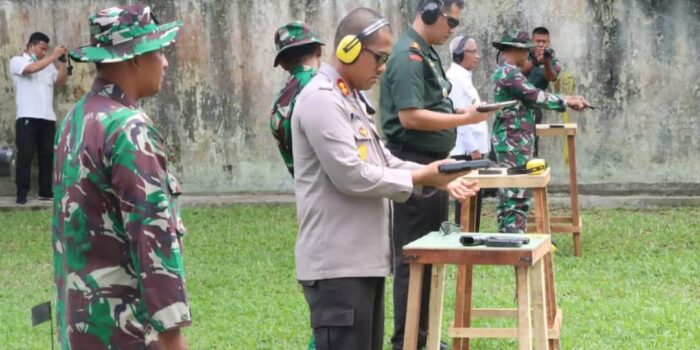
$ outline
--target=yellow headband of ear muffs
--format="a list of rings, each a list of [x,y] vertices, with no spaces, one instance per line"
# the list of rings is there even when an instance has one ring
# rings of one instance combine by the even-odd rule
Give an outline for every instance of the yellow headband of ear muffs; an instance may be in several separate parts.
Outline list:
[[[388,20],[384,18],[381,18],[362,30],[361,32],[355,35],[346,35],[340,42],[336,50],[336,56],[343,64],[353,64],[358,58],[362,50],[362,40],[376,32],[383,27],[390,24]]]
[[[507,169],[507,175],[519,175],[523,174],[538,175],[543,173],[547,167],[547,162],[543,159],[531,159],[524,165],[513,167]]]

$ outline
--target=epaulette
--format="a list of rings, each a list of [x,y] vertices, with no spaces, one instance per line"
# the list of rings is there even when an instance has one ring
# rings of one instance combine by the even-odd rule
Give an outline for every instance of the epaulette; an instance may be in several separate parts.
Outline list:
[[[409,54],[408,56],[409,60],[416,62],[423,62],[424,60],[422,52],[418,43],[416,42],[412,42],[409,46]]]
[[[317,85],[318,90],[333,90],[333,88],[334,84],[332,82],[325,79]]]
[[[351,95],[351,91],[347,84],[343,79],[339,78],[336,82],[336,85],[338,89],[341,93],[342,95],[346,96],[346,97]]]

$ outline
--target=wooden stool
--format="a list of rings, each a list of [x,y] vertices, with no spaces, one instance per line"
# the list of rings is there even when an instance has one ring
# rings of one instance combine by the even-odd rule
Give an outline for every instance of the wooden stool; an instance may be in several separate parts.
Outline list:
[[[433,232],[403,247],[404,261],[410,264],[410,273],[405,334],[404,335],[404,350],[415,350],[417,346],[422,283],[424,265],[433,264],[432,271],[427,350],[439,350],[440,343],[445,265],[450,264],[468,267],[460,270],[460,274],[467,271],[469,275],[461,275],[462,283],[457,285],[458,295],[467,296],[456,305],[456,319],[448,334],[454,338],[466,338],[466,342],[455,339],[454,349],[468,349],[468,338],[517,338],[519,350],[531,350],[534,342],[535,349],[557,349],[563,311],[556,309],[554,297],[554,284],[552,264],[550,235],[524,235],[530,238],[530,243],[518,248],[494,248],[482,246],[464,247],[459,242],[460,234],[444,235],[438,232]],[[516,267],[517,309],[471,309],[472,265],[511,265]],[[469,322],[472,317],[494,317],[517,318],[517,328],[469,328]],[[524,237],[516,234],[487,234],[491,236],[509,236]],[[553,346],[549,343],[553,341],[558,342]],[[555,320],[551,325],[549,319]]]
[[[533,190],[533,210],[536,232],[550,234],[551,230],[546,187],[551,179],[551,171],[548,167],[541,175],[506,175],[506,169],[498,168],[490,171],[500,170],[498,174],[481,174],[477,171],[472,172],[464,177],[469,180],[479,180],[479,188],[507,188],[511,187],[524,188],[529,188]],[[471,299],[471,293],[472,265],[458,266],[455,323],[455,327],[468,327],[470,323]],[[461,220],[463,229],[467,232],[475,232],[475,198],[472,197],[462,205]],[[547,295],[547,302],[550,310],[556,310],[556,297],[554,289],[554,274],[550,254],[545,260]],[[469,350],[469,339],[455,340],[454,350]],[[558,332],[553,332],[554,336],[550,337],[550,349],[554,350],[559,348]],[[551,311],[548,315],[548,325],[551,330],[555,329],[556,314]]]
[[[473,171],[463,177],[468,180],[478,180],[480,188],[509,188],[513,187],[522,188],[531,188],[533,191],[533,210],[537,233],[550,233],[550,222],[546,187],[551,179],[551,172],[548,167],[542,174],[536,175],[506,175],[506,168],[486,169],[489,171],[498,171],[498,174],[481,174],[477,171]],[[475,232],[476,201],[476,197],[471,197],[463,203],[461,211],[461,221],[463,229],[467,232]]]
[[[551,221],[553,225],[551,228],[551,233],[573,233],[574,255],[578,257],[581,253],[580,238],[580,233],[582,229],[582,222],[579,211],[578,192],[576,159],[575,136],[577,133],[577,124],[573,123],[565,124],[540,124],[536,125],[536,136],[561,136],[566,137],[568,163],[571,216],[562,216],[552,217]],[[552,127],[552,125],[561,125],[564,127]]]

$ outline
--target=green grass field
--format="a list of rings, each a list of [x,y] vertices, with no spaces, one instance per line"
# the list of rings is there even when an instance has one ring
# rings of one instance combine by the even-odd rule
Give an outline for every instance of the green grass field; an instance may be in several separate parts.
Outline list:
[[[564,312],[562,346],[566,349],[700,349],[700,217],[696,208],[653,211],[584,210],[583,257],[573,258],[570,236],[556,236],[559,250],[555,258],[558,301]],[[185,210],[184,218],[190,234],[185,239],[185,262],[194,323],[186,332],[191,349],[305,349],[310,335],[306,305],[294,275],[295,212],[293,206],[235,206],[227,208]],[[0,212],[0,349],[49,349],[49,324],[30,327],[30,306],[53,299],[49,211]],[[475,307],[514,307],[514,278],[512,268],[476,267],[474,302]],[[478,340],[473,342],[473,349],[516,349],[515,341]],[[444,326],[451,321],[454,296],[454,269],[449,269]],[[391,281],[387,281],[386,345],[392,332]],[[494,217],[485,217],[486,230],[494,229]]]

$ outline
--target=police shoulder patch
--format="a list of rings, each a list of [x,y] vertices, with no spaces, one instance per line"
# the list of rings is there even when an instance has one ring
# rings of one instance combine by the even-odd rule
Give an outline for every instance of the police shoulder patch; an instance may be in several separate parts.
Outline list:
[[[348,87],[346,82],[342,79],[338,79],[336,83],[337,86],[341,93],[345,96],[349,96],[351,93],[349,87]]]
[[[411,61],[418,62],[423,62],[423,58],[418,54],[414,53],[409,53],[409,58]]]

